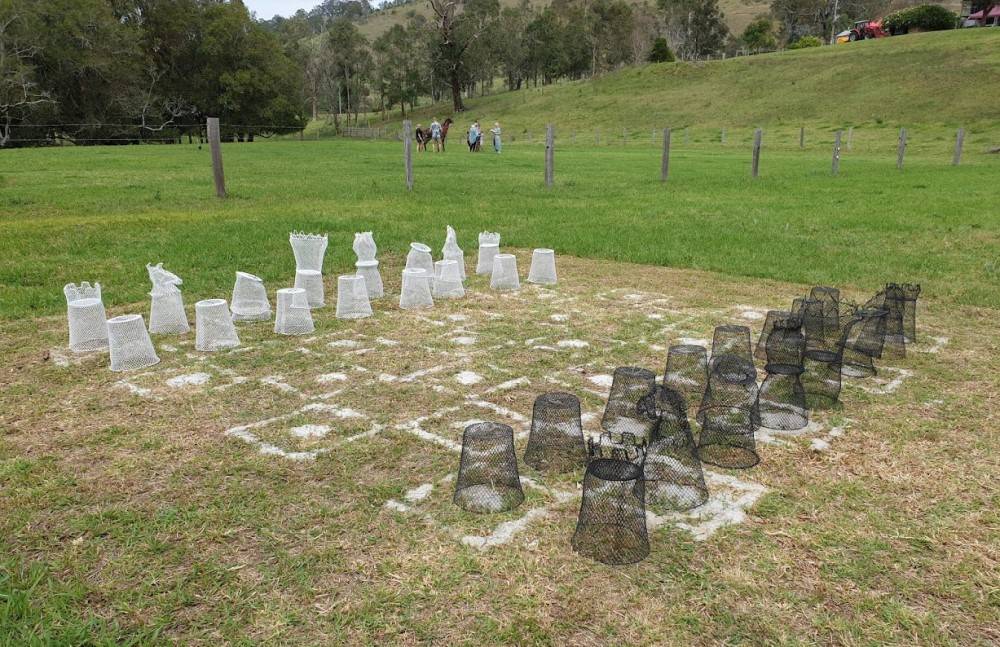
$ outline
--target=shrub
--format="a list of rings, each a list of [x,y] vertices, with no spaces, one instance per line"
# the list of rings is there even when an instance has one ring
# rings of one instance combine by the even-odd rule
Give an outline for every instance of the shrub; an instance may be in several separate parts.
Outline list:
[[[883,18],[883,28],[894,34],[905,34],[911,29],[919,29],[925,31],[947,30],[955,27],[957,19],[956,14],[938,5],[925,4],[894,12]]]
[[[649,62],[657,63],[664,62],[675,62],[675,57],[672,51],[671,51],[665,38],[659,37],[654,40],[653,46],[648,57]]]
[[[798,49],[822,46],[823,42],[818,36],[804,36],[788,45],[787,49]]]

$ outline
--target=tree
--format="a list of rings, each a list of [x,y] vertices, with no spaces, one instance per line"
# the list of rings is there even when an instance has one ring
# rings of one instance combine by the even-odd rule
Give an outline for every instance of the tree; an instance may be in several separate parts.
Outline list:
[[[664,12],[668,27],[668,34],[673,42],[675,51],[681,59],[692,60],[717,54],[724,46],[729,32],[724,21],[724,14],[719,10],[717,0],[658,0],[659,8]]]
[[[740,37],[740,39],[745,47],[752,52],[769,51],[773,50],[777,48],[777,44],[771,20],[765,17],[759,17],[748,24]]]
[[[654,40],[653,45],[648,58],[648,61],[653,63],[674,62],[675,58],[673,53],[669,47],[666,38],[662,37],[659,37]]]
[[[0,2],[0,7],[4,10],[0,19],[0,147],[7,146],[10,141],[12,125],[26,123],[39,108],[54,103],[48,92],[41,89],[35,79],[34,68],[29,61],[36,49],[21,39],[27,20],[19,11],[20,8],[9,1]]]
[[[368,41],[351,21],[345,18],[334,20],[326,36],[332,62],[333,78],[337,79],[339,105],[336,113],[354,111],[356,122],[364,89],[364,76],[368,72],[371,62],[371,56],[368,49]]]
[[[473,15],[460,8],[459,0],[429,0],[435,19],[435,27],[437,35],[435,61],[442,70],[448,80],[451,91],[454,111],[461,112],[465,110],[461,92],[467,72],[465,65],[465,57],[469,47],[481,37],[488,27],[488,23],[483,14]]]

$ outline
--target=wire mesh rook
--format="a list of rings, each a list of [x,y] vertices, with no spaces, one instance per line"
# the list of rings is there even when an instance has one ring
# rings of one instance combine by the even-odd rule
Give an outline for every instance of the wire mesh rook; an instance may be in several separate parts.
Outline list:
[[[460,465],[453,502],[466,511],[476,513],[492,513],[510,510],[520,505],[524,499],[518,471],[512,428],[507,425],[491,422],[483,422],[468,425],[464,431]]]
[[[583,483],[583,491],[577,525],[571,543],[574,550],[584,556],[609,565],[623,565],[639,562],[649,555],[649,546],[645,513],[645,486],[642,475],[642,466],[628,461],[611,458],[595,458],[588,464]]]
[[[540,396],[534,401],[531,429],[526,450],[524,454],[524,462],[539,471],[564,472],[587,465],[587,453],[582,428],[579,398],[573,395],[561,392],[550,392]]]

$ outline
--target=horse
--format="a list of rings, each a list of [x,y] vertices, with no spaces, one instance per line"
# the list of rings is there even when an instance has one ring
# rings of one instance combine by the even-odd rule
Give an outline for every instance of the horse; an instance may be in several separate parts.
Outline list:
[[[445,143],[448,131],[453,121],[450,117],[445,119],[441,126],[441,138],[440,142],[441,146],[441,152],[445,152]]]
[[[426,144],[430,139],[430,134],[429,129],[423,129],[418,125],[415,131],[415,137],[418,152],[421,151],[426,151]]]

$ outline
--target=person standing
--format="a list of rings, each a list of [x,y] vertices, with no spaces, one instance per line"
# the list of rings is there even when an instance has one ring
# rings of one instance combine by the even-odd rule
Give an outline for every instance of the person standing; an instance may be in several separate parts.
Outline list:
[[[496,154],[500,154],[502,149],[501,134],[501,128],[499,122],[495,122],[493,127],[490,131],[492,135],[493,145]]]
[[[431,136],[435,152],[440,152],[441,150],[442,128],[435,116],[430,126]]]
[[[468,132],[467,141],[469,148],[470,152],[474,152],[476,143],[479,136],[479,132],[478,128],[477,123],[474,122],[470,127]]]

